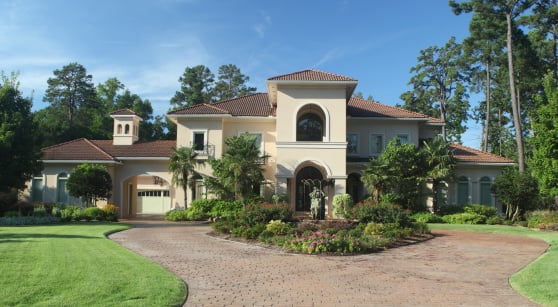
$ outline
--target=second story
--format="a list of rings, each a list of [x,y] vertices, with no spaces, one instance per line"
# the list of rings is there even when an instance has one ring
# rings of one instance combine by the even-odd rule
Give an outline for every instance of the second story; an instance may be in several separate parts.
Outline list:
[[[391,139],[397,138],[403,143],[412,143],[417,146],[424,140],[433,138],[440,133],[443,123],[439,120],[417,113],[352,96],[358,83],[356,79],[335,74],[313,70],[305,70],[298,72],[272,77],[267,80],[268,93],[259,93],[211,104],[199,104],[170,112],[167,116],[177,124],[177,146],[192,146],[197,150],[200,158],[220,158],[224,151],[224,140],[228,137],[248,133],[255,135],[262,152],[271,157],[272,162],[276,156],[278,148],[342,148],[347,161],[364,161],[379,154]]]

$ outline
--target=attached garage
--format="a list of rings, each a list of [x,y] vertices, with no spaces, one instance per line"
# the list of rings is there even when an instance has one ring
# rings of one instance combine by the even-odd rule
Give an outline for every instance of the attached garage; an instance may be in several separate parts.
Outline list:
[[[170,194],[168,190],[138,190],[137,207],[137,214],[163,214],[167,212],[171,209],[171,201]]]

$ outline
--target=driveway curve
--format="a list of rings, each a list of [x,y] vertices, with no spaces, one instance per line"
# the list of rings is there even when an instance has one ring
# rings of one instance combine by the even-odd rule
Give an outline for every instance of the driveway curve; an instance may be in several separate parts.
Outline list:
[[[442,306],[537,306],[517,293],[509,285],[508,278],[543,253],[548,245],[544,242],[524,237],[443,230],[432,231],[436,238],[423,243],[401,247],[377,253],[353,256],[314,256],[294,254],[209,236],[210,227],[206,224],[194,223],[181,223],[147,220],[125,221],[134,224],[135,228],[110,235],[110,238],[127,248],[160,264],[184,280],[188,286],[188,296],[185,306],[368,306],[373,305]]]

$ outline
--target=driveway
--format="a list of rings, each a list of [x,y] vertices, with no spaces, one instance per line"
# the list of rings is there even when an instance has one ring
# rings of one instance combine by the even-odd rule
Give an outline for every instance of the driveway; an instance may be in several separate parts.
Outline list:
[[[134,224],[135,228],[114,234],[109,237],[127,248],[160,264],[184,280],[188,286],[188,296],[185,306],[367,306],[376,305],[391,306],[395,305],[418,306],[537,306],[513,290],[508,281],[509,277],[543,253],[548,245],[544,242],[523,237],[442,230],[433,231],[435,238],[425,242],[371,254],[354,256],[312,256],[287,253],[272,249],[226,240],[206,235],[211,230],[207,224],[193,223],[179,223],[149,220],[133,220],[128,222]]]

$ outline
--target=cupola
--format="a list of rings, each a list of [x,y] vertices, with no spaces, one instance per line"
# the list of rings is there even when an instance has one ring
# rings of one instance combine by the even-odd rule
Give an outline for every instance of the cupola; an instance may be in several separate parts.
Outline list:
[[[113,145],[131,145],[139,140],[139,124],[143,119],[130,109],[122,109],[109,114],[114,121],[113,138]]]

